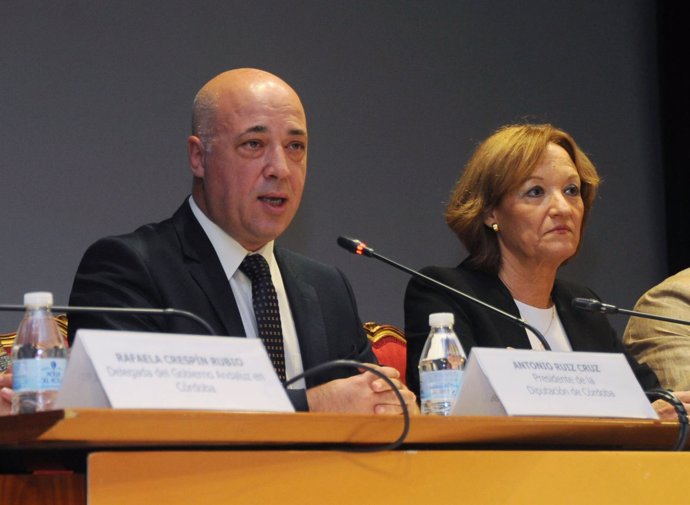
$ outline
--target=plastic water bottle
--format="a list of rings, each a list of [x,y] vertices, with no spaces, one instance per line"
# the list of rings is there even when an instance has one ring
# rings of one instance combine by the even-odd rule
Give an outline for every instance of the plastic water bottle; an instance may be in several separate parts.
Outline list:
[[[461,385],[466,361],[466,355],[453,328],[455,316],[451,313],[433,313],[429,317],[430,332],[423,349],[418,369],[419,369],[421,397],[421,410],[423,414],[440,415],[450,415]]]
[[[59,331],[58,326],[51,312],[54,297],[48,292],[33,292],[24,294],[25,314],[19,326],[12,353],[13,388],[12,413],[19,414],[43,411],[52,409],[63,377],[67,359],[67,351],[64,340]]]

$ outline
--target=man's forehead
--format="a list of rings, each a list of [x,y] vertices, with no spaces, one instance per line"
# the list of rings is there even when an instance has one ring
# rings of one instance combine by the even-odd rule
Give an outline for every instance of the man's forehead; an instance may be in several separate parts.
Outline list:
[[[216,128],[233,136],[243,136],[247,134],[265,134],[297,136],[307,137],[306,116],[300,100],[290,88],[275,86],[267,87],[236,87],[227,89],[217,97],[216,120]]]
[[[292,114],[303,117],[305,116],[304,110],[301,101],[296,93],[290,87],[274,85],[269,86],[226,87],[217,91],[216,100],[220,107],[226,107],[231,110],[248,112],[269,111],[284,114]]]

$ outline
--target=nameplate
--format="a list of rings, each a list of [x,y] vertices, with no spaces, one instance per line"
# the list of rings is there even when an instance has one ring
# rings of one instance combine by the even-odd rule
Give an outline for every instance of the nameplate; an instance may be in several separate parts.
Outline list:
[[[623,354],[579,352],[554,352],[474,347],[471,352],[460,391],[452,415],[545,416],[605,417],[658,419]]]
[[[101,407],[136,409],[185,409],[292,412],[294,408],[276,374],[260,339],[121,331],[90,330],[80,329],[77,333],[56,403],[58,408]]]

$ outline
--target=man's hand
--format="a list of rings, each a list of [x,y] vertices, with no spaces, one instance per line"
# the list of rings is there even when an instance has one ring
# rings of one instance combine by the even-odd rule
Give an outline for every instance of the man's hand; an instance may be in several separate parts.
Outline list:
[[[12,373],[5,373],[0,375],[0,415],[8,415],[11,409],[12,393],[11,387],[12,387]]]
[[[678,419],[677,413],[672,405],[665,401],[661,400],[657,400],[652,403],[652,406],[659,416],[661,420],[668,420],[673,421]],[[687,411],[690,412],[690,391],[672,392],[672,394],[683,403]]]
[[[379,414],[402,414],[402,408],[397,397],[388,383],[383,379],[371,372],[365,371],[358,375],[343,379],[338,379],[307,390],[307,396],[310,412],[316,412]],[[389,367],[367,364],[386,374],[399,390],[411,414],[419,413],[415,395],[399,380],[400,374],[396,369]]]

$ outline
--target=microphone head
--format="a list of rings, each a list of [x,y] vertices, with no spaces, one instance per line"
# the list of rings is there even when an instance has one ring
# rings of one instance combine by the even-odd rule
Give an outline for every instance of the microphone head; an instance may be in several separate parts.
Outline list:
[[[600,301],[594,299],[582,298],[574,298],[571,303],[573,307],[580,310],[596,312],[600,311],[602,305]]]
[[[357,239],[353,239],[348,237],[340,236],[337,239],[338,245],[350,252],[354,254],[369,256],[373,256],[373,249],[369,248],[365,243]]]
[[[613,305],[607,304],[595,299],[580,298],[576,298],[572,300],[572,306],[577,309],[598,312],[605,314],[614,314],[619,313],[620,309]]]

